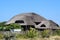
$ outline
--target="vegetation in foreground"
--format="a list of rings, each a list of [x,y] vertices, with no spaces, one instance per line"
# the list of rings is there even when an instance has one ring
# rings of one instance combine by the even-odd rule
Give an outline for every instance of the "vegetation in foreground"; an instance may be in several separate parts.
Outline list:
[[[50,39],[50,40],[54,39],[55,40],[60,40],[60,37],[59,39],[60,35],[60,30],[55,30],[55,31],[51,33],[51,30],[47,30],[49,29],[43,31],[39,31],[33,28],[29,28],[31,29],[26,31],[22,34],[15,34],[15,38],[18,40],[46,40]],[[5,22],[1,22],[3,23],[0,23],[0,31],[6,31],[4,30],[10,31],[10,29],[18,29],[19,28],[23,30],[23,28],[21,28],[21,26],[17,24],[12,23],[14,24],[5,25]],[[4,35],[0,33],[0,39],[3,39],[4,37]],[[55,38],[53,38],[54,36]],[[55,37],[55,36],[56,36],[57,37]]]

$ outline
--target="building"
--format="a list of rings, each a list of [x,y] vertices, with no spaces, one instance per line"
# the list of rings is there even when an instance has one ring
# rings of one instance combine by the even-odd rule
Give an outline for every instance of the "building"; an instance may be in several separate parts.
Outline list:
[[[54,30],[55,29],[60,29],[59,25],[52,21],[53,20],[48,20],[45,18],[35,13],[21,13],[23,14],[19,14],[15,16],[6,23],[6,24],[17,23],[21,25],[22,28],[23,26],[24,30],[27,30],[31,27],[41,30],[44,29],[50,29]]]

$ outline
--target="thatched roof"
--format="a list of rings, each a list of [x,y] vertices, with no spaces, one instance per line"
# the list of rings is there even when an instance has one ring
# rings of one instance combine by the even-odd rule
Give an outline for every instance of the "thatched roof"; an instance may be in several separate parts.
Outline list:
[[[50,27],[53,29],[60,29],[59,25],[53,21],[51,20],[49,20],[50,24]]]
[[[38,22],[48,20],[43,17],[35,13],[21,13],[23,14],[19,14],[14,17],[20,16],[18,17],[23,16],[29,16],[31,19],[32,20],[36,22]]]
[[[53,20],[50,20],[46,21],[41,21],[43,22],[38,25],[35,25],[35,28],[42,29],[60,29],[59,25],[52,21]],[[42,27],[40,26],[44,24],[46,26],[44,27],[45,26]]]
[[[15,16],[6,23],[6,24],[15,23],[16,20],[24,20],[25,21],[25,25],[31,25],[32,24],[33,26],[34,22],[39,22],[47,20],[48,19],[46,19],[43,17],[34,13],[25,13],[23,14],[19,14]],[[33,24],[32,22],[33,20]],[[23,23],[23,25],[24,25],[24,24]]]

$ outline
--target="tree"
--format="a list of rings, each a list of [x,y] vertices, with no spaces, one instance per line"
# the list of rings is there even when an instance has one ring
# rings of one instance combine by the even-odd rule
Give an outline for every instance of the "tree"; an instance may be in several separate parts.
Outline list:
[[[0,31],[3,30],[4,30],[5,25],[6,21],[4,22],[0,22]]]

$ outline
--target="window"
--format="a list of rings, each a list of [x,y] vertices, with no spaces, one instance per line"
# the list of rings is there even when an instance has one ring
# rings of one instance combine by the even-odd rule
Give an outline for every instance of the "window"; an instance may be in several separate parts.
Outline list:
[[[36,25],[40,24],[42,22],[35,22]]]
[[[40,27],[46,27],[43,23]]]
[[[19,20],[15,21],[15,23],[24,23],[24,21],[22,20]]]

